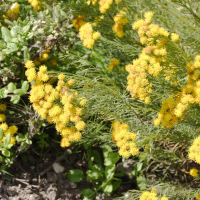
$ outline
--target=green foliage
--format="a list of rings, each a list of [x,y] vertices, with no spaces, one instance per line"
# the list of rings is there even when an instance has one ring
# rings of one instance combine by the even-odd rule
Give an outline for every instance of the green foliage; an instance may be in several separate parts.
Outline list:
[[[77,169],[72,169],[74,170],[69,170],[66,174],[67,179],[73,182],[80,182],[82,180],[83,176],[83,172],[81,170]]]

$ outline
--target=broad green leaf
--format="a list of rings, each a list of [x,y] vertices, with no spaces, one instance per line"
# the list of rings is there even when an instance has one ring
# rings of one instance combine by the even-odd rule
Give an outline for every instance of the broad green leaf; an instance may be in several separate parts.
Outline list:
[[[7,87],[8,87],[8,89],[11,93],[15,92],[13,91],[16,90],[16,85],[14,83],[10,82]]]
[[[19,41],[17,38],[13,38],[11,41],[11,42],[16,43],[20,42]]]
[[[105,158],[104,159],[104,164],[105,166],[109,166],[115,164],[117,161],[118,163],[118,161],[120,158],[118,153],[117,152],[113,153],[115,152],[109,152]]]
[[[10,92],[5,88],[1,88],[3,89],[0,89],[0,100],[2,98],[6,98],[8,93]]]
[[[14,89],[14,94],[21,95],[23,95],[27,93],[27,91],[22,89],[16,89],[15,91]]]
[[[10,155],[10,151],[6,150],[8,149],[3,149],[2,152],[3,155],[7,157],[11,156]]]
[[[141,190],[144,190],[148,187],[147,182],[145,178],[146,177],[140,176],[136,178],[138,188]]]
[[[86,174],[87,172],[87,179],[88,181],[92,180],[96,180],[104,178],[103,177],[104,170],[102,166],[98,164],[94,164],[96,165],[93,165],[91,170],[87,170]]]
[[[104,193],[109,194],[113,192],[113,186],[111,182],[111,181],[106,182],[108,181],[104,181],[102,184],[102,188],[103,192],[106,192]]]
[[[114,191],[119,188],[120,184],[121,184],[121,180],[119,180],[115,181],[113,184],[112,182],[113,186],[113,191]]]
[[[105,175],[106,179],[110,179],[113,178],[115,171],[115,165],[109,165],[111,166],[106,166],[105,171]]]
[[[2,140],[4,136],[4,132],[2,128],[0,126],[0,140]]]
[[[20,100],[20,96],[19,95],[16,95],[12,96],[10,101],[14,104],[18,104]]]
[[[4,42],[0,40],[0,48],[5,48],[7,46],[5,42],[4,44]]]
[[[66,173],[66,175],[67,179],[71,181],[72,182],[80,182],[82,180],[83,176],[83,171],[78,169],[74,169],[72,170],[68,170],[70,171]]]
[[[127,171],[122,171],[120,172],[115,174],[115,177],[121,177],[125,176],[126,172]]]
[[[4,141],[4,145],[7,147],[10,143],[11,139],[11,134],[9,132]]]
[[[29,87],[29,82],[28,81],[24,81],[22,85],[22,90],[28,91]]]
[[[17,37],[19,33],[20,34],[22,30],[23,29],[19,26],[16,26],[12,27],[12,28],[10,32],[12,36],[13,37]]]
[[[2,27],[1,30],[2,34],[2,38],[7,42],[10,42],[12,38],[12,36],[8,28],[4,27]]]
[[[81,191],[82,197],[82,199],[85,200],[93,200],[94,198],[94,192],[90,189],[84,189]]]

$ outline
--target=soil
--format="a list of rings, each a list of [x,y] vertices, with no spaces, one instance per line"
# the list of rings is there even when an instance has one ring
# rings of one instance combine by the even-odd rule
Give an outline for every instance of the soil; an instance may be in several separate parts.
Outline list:
[[[83,155],[80,153],[74,153],[65,157],[65,159],[57,163],[64,167],[64,171],[61,173],[56,173],[52,167],[52,165],[55,161],[55,160],[59,161],[59,158],[54,157],[50,154],[48,154],[44,157],[39,157],[30,155],[26,153],[18,157],[16,161],[11,168],[7,169],[8,172],[13,175],[13,177],[6,175],[1,174],[0,187],[0,199],[5,200],[82,200],[81,191],[89,188],[94,190],[91,182],[89,182],[84,178],[81,182],[77,183],[73,183],[66,179],[66,171],[73,169],[81,169],[84,173],[87,169],[87,165],[83,158]],[[95,200],[110,200],[116,197],[122,196],[122,192],[126,192],[126,191],[134,188],[135,186],[129,183],[127,185],[126,183],[121,185],[119,189],[115,191],[113,195],[106,195],[100,191],[98,193],[95,198]]]

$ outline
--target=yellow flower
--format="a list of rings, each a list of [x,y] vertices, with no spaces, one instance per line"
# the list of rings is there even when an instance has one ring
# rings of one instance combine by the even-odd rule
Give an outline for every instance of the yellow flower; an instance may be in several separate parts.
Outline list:
[[[0,103],[0,109],[1,111],[5,111],[7,108],[6,104],[4,104]]]
[[[26,60],[25,67],[28,68],[34,68],[35,66],[33,62],[34,61],[29,60],[27,62]]]
[[[172,33],[171,36],[172,41],[177,42],[179,39],[179,35],[175,33]]]
[[[190,169],[190,172],[189,172],[191,176],[195,177],[196,179],[199,175],[198,174],[198,170],[195,168]]]
[[[6,118],[7,117],[3,114],[0,114],[0,122],[4,122]]]
[[[85,99],[81,100],[79,104],[82,106],[84,106],[86,104],[87,100],[88,99]]]

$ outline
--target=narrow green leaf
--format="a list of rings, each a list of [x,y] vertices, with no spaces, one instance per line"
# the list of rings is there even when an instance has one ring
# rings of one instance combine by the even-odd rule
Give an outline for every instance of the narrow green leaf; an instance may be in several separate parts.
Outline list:
[[[2,128],[0,128],[0,140],[2,140],[4,136],[4,132]]]
[[[11,134],[9,132],[4,141],[4,145],[7,147],[10,143],[11,139]]]
[[[30,60],[30,55],[28,51],[28,48],[25,48],[24,51],[24,62],[27,62],[25,61]]]

